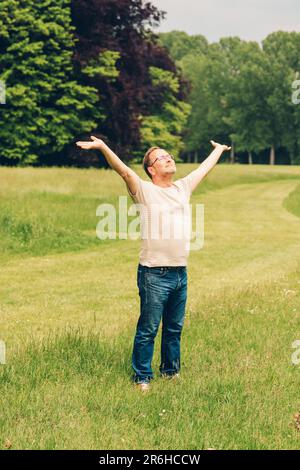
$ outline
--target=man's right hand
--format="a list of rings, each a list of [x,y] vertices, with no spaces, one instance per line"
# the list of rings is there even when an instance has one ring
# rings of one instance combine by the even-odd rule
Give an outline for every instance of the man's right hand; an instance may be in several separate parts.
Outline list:
[[[101,150],[105,144],[103,140],[96,138],[98,137],[92,136],[91,137],[92,141],[80,141],[76,142],[76,145],[83,149],[89,150],[92,149],[97,149]]]

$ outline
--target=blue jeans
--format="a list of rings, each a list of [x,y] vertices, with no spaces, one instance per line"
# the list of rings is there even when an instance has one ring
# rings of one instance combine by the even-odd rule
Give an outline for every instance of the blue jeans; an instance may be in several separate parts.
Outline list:
[[[151,365],[154,348],[154,342],[159,326],[161,318],[162,320],[161,363],[159,368],[161,375],[165,375],[170,376],[180,371],[180,340],[185,314],[185,310],[187,295],[187,269],[185,266],[181,267],[149,267],[139,264],[137,272],[137,283],[139,291],[140,301],[140,314],[137,325],[133,348],[132,359],[132,367],[134,371],[133,381],[137,383],[145,382],[149,383],[153,376]]]

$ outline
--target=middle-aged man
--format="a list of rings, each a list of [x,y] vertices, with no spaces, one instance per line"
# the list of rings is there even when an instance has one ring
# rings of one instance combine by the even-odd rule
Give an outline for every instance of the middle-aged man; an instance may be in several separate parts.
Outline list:
[[[189,204],[190,196],[200,182],[217,163],[223,152],[232,148],[211,141],[214,149],[199,167],[183,178],[173,181],[176,168],[174,157],[160,147],[151,147],[146,153],[143,160],[143,167],[151,181],[144,181],[130,168],[101,140],[94,136],[90,136],[92,141],[75,143],[83,149],[100,149],[108,163],[124,180],[131,198],[139,205],[142,238],[142,242],[137,273],[137,282],[140,299],[140,312],[135,335],[132,355],[133,381],[142,391],[148,391],[153,374],[151,366],[154,348],[154,341],[162,318],[162,331],[160,375],[169,378],[178,377],[180,366],[180,342],[185,313],[187,294],[187,261],[190,246],[186,236],[186,228],[191,226],[190,213],[182,209]],[[166,222],[170,226],[165,230]]]

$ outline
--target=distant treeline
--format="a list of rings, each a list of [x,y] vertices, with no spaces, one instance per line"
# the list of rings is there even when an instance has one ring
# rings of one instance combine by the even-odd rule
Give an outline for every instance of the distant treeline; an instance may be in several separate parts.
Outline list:
[[[177,66],[190,81],[192,85],[189,101],[192,106],[186,128],[185,141],[185,159],[193,161],[202,158],[208,149],[206,144],[211,139],[231,144],[233,149],[230,157],[232,161],[255,163],[300,163],[300,33],[279,31],[268,35],[261,45],[253,41],[244,41],[237,37],[222,38],[218,43],[209,44],[203,35],[190,36],[183,32],[174,31],[160,35],[161,43],[166,47]]]
[[[140,159],[147,148],[153,145],[164,147],[185,161],[200,161],[208,154],[210,139],[232,144],[231,161],[274,163],[299,163],[300,120],[300,106],[292,103],[292,85],[298,77],[300,57],[300,33],[276,32],[267,37],[261,48],[256,42],[245,42],[236,37],[220,39],[219,43],[209,44],[203,36],[189,36],[185,33],[175,31],[157,36],[151,31],[164,19],[164,14],[150,3],[138,0],[21,0],[1,0],[0,7],[0,86],[6,90],[5,104],[0,104],[0,165],[57,165],[98,166],[106,162],[97,153],[80,151],[74,144],[76,140],[88,139],[91,134],[103,139],[125,160]]]

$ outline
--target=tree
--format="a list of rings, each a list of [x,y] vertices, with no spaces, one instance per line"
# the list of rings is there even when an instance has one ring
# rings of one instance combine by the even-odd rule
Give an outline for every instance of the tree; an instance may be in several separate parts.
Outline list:
[[[93,60],[107,50],[118,52],[119,57],[115,64],[119,74],[113,82],[102,75],[96,75],[92,77],[81,76],[81,83],[95,87],[103,97],[101,101],[102,108],[105,114],[105,119],[94,132],[109,143],[122,158],[129,159],[138,153],[144,145],[140,140],[146,136],[144,131],[141,136],[140,130],[142,119],[148,130],[147,139],[156,135],[156,127],[164,124],[159,115],[157,123],[153,117],[153,111],[160,113],[156,102],[161,103],[161,90],[153,83],[150,71],[151,67],[155,67],[167,72],[173,73],[178,79],[179,87],[177,95],[177,100],[183,100],[187,92],[187,85],[177,73],[175,64],[168,55],[167,51],[158,44],[156,36],[152,33],[149,27],[157,25],[164,15],[148,2],[140,0],[72,0],[72,15],[73,23],[76,28],[76,46],[74,56],[74,67],[79,73]]]
[[[152,114],[141,118],[141,130],[143,149],[145,151],[155,143],[155,145],[164,148],[175,154],[179,153],[183,148],[183,143],[181,140],[181,135],[185,126],[190,109],[190,105],[176,98],[179,90],[179,80],[172,72],[166,71],[156,67],[150,67],[150,72],[153,86],[160,92],[160,100],[157,99],[151,109]]]
[[[173,30],[175,31],[159,34],[159,40],[160,44],[164,46],[168,51],[173,60],[177,63],[181,61],[184,57],[189,56],[201,56],[207,53],[208,49],[208,42],[206,38],[202,35],[188,35],[186,32]]]
[[[231,134],[231,138],[235,144],[236,150],[242,152],[248,152],[248,163],[253,163],[253,152],[257,153],[270,145],[271,139],[267,101],[268,95],[268,84],[269,76],[266,70],[266,62],[264,53],[256,42],[241,42],[239,46],[235,49],[235,60],[240,64],[235,74],[231,75],[230,91],[228,88],[227,98],[229,107],[229,112],[228,117],[224,119],[230,126],[234,130]]]
[[[299,53],[300,43],[300,33],[279,31],[269,35],[263,42],[263,48],[266,58],[266,68],[270,78],[268,81],[268,96],[267,100],[268,108],[268,118],[271,136],[270,155],[270,165],[275,163],[276,148],[280,146],[288,149],[292,157],[292,161],[296,161],[299,156],[299,127],[298,110],[291,100],[292,89],[291,86],[296,77],[300,67],[300,57]]]
[[[77,133],[89,131],[103,115],[92,106],[98,99],[96,89],[78,84],[74,75],[71,61],[74,44],[69,1],[65,0],[41,0],[37,3],[33,0],[22,1],[18,0],[2,0],[0,11],[0,77],[6,84],[6,104],[0,107],[1,124],[0,131],[0,162],[7,164],[33,164],[56,152],[60,152]]]
[[[192,84],[192,88],[189,101],[192,107],[188,122],[185,140],[187,151],[194,151],[198,149],[206,153],[209,148],[209,140],[212,138],[223,141],[228,140],[230,133],[232,129],[227,119],[229,112],[228,94],[230,89],[230,78],[233,73],[233,67],[230,60],[229,51],[233,56],[233,46],[229,47],[230,41],[234,44],[241,41],[236,38],[225,38],[220,44],[214,43],[208,47],[207,54],[200,56],[193,56],[189,54],[180,61],[181,67],[185,72]]]

